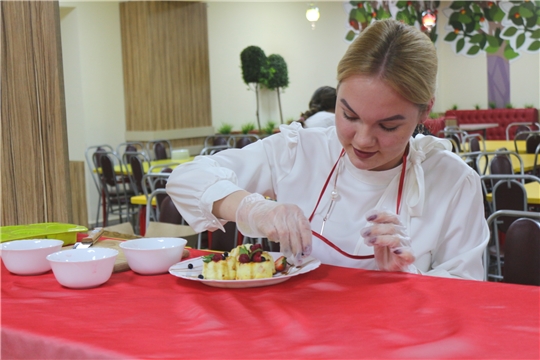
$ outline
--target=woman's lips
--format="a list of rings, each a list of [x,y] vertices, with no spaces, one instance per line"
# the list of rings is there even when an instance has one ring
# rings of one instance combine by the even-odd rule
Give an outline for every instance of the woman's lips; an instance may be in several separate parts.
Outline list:
[[[365,159],[369,158],[373,156],[378,152],[369,152],[361,151],[353,147],[355,155],[359,158],[364,159]]]

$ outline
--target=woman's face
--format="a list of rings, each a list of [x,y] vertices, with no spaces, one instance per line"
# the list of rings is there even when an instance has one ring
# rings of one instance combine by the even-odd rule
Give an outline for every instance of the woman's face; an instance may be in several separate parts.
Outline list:
[[[390,87],[380,80],[372,77],[353,76],[342,81],[338,88],[336,108],[336,128],[339,139],[354,166],[360,169],[378,171],[391,169],[399,165],[409,140],[417,124],[425,119],[430,110],[426,110],[422,115],[417,106],[402,97]]]

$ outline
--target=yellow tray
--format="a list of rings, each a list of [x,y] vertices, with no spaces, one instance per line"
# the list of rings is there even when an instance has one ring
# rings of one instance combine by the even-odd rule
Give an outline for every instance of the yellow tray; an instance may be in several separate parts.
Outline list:
[[[89,231],[86,227],[77,225],[51,222],[49,223],[43,223],[24,225],[6,226],[0,227],[0,243],[14,240],[31,239],[56,239],[64,241],[64,245],[74,244],[77,240],[77,233]]]

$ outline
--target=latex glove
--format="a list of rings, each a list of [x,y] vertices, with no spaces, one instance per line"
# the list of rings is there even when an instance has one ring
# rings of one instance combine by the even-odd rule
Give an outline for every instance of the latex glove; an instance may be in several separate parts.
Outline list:
[[[387,271],[400,271],[417,272],[413,264],[415,257],[410,246],[410,239],[406,236],[405,229],[396,215],[388,211],[375,209],[370,211],[366,214],[366,218],[372,225],[366,227],[360,232],[366,245],[374,247],[374,253],[377,264],[380,270]]]
[[[280,248],[285,257],[296,265],[301,264],[304,258],[311,254],[312,247],[311,243],[312,239],[310,223],[298,206],[291,204],[285,204],[265,199],[261,194],[250,194],[243,199],[237,208],[236,217],[236,221],[238,228],[244,236],[255,237],[265,237],[272,241],[280,243]]]

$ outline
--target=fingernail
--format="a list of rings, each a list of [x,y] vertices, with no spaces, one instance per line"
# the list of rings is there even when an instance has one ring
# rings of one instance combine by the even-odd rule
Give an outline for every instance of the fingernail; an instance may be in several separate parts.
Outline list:
[[[376,237],[372,237],[374,238],[371,238],[368,240],[369,244],[374,244],[376,241]]]
[[[366,219],[369,221],[372,221],[376,219],[377,217],[377,215],[375,214],[370,216]]]
[[[398,255],[402,254],[402,250],[398,249],[396,249],[392,252],[397,255]]]
[[[362,234],[363,237],[369,237],[367,236],[371,235],[371,230],[365,230]]]

